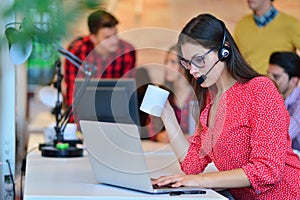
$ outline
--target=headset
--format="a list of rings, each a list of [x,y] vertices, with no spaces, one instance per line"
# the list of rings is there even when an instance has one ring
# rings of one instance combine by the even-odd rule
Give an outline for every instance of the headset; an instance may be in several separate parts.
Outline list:
[[[223,38],[221,46],[219,50],[218,51],[218,59],[223,62],[227,60],[231,57],[231,49],[225,45],[227,35],[226,37],[226,29],[225,25],[223,21],[219,20],[220,24],[222,25],[223,31]]]

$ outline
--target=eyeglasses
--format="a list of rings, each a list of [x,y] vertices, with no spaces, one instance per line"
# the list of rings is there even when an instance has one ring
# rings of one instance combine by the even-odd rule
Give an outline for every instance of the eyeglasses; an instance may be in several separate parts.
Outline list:
[[[179,60],[179,61],[182,66],[183,67],[188,70],[192,69],[191,68],[191,64],[192,64],[198,68],[203,68],[205,65],[205,57],[212,51],[213,51],[214,48],[212,48],[202,55],[199,55],[197,54],[192,57],[191,60],[188,60],[182,57]]]

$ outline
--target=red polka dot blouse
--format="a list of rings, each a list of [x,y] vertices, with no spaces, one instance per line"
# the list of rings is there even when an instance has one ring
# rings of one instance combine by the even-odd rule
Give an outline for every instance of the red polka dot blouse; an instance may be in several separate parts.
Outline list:
[[[289,115],[285,107],[283,100],[272,81],[265,77],[257,77],[246,83],[237,83],[229,89],[221,96],[213,127],[208,127],[208,113],[213,102],[209,101],[206,107],[201,114],[200,119],[202,130],[196,129],[194,136],[190,140],[190,147],[187,155],[181,165],[183,171],[187,174],[196,174],[201,173],[210,162],[214,162],[219,171],[231,170],[239,168],[243,169],[251,183],[251,187],[245,188],[230,189],[231,194],[237,199],[243,199],[247,200],[258,199],[268,200],[281,199],[300,199],[300,164],[299,157],[293,153],[291,146],[291,140],[288,133],[289,127]]]

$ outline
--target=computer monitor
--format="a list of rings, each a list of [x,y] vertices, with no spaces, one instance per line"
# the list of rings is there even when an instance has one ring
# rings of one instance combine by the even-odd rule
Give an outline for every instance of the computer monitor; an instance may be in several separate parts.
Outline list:
[[[137,91],[136,84],[136,80],[132,78],[123,78],[119,79],[91,79],[80,97],[77,105],[74,105],[73,111],[74,113],[74,118],[77,123],[80,120],[89,120],[96,121],[113,122],[131,124],[137,124],[140,128],[140,122],[138,104]],[[85,80],[86,79],[81,78],[77,78],[75,81],[74,95],[76,96]],[[140,135],[143,138],[148,136]]]

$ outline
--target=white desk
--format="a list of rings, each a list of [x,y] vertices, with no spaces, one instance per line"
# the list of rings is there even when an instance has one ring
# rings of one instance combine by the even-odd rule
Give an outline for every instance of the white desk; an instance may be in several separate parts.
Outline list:
[[[191,198],[215,200],[220,199],[227,199],[214,191],[209,189],[206,190],[206,194],[188,195],[173,196],[171,197],[167,194],[155,195],[123,189],[115,187],[98,184],[95,179],[86,153],[84,157],[78,158],[50,158],[42,157],[39,151],[30,152],[27,158],[27,164],[25,180],[24,200],[50,200],[57,199],[61,200],[68,199],[66,200],[93,199],[104,200],[108,199],[113,200],[123,200],[142,199],[157,200],[170,198],[183,199],[191,199]],[[174,155],[169,147],[161,149],[159,153],[147,153],[147,160],[150,164],[150,167],[158,167],[157,159],[162,161],[167,160],[174,159]],[[146,151],[151,151],[156,150],[162,146],[148,141],[142,144]],[[178,163],[174,161],[174,165],[170,166],[165,169],[171,171],[178,167]]]

